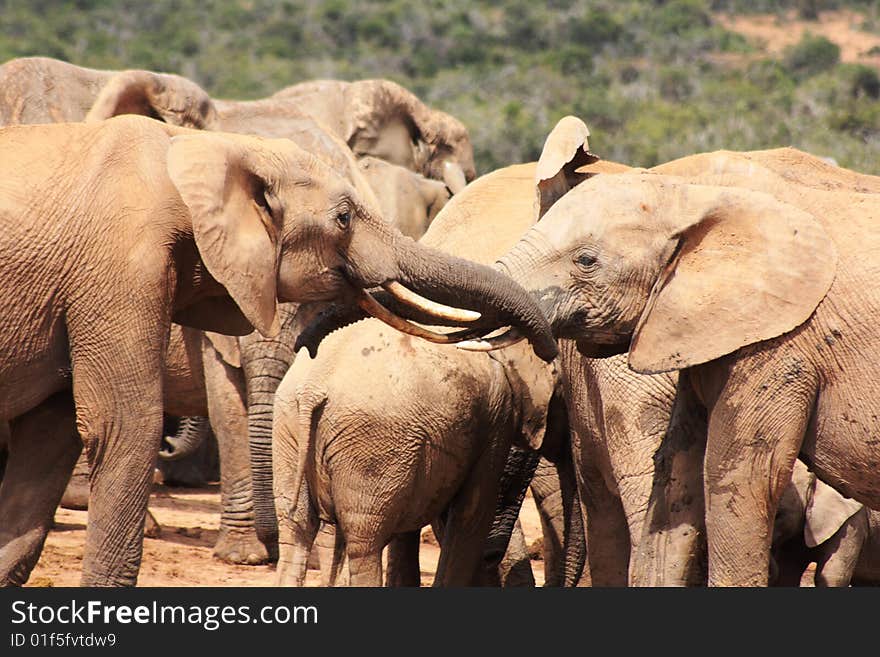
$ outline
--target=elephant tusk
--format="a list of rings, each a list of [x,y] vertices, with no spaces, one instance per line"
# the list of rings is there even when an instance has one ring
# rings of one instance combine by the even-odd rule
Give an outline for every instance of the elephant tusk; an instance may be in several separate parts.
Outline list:
[[[511,346],[525,339],[525,336],[516,329],[512,328],[507,331],[497,336],[470,340],[464,340],[456,344],[457,348],[468,351],[487,352]]]
[[[385,290],[400,301],[440,320],[458,322],[473,322],[480,319],[481,313],[475,311],[451,307],[424,298],[396,281],[392,281],[381,285]]]
[[[439,333],[422,327],[400,317],[391,312],[365,291],[362,290],[357,300],[357,305],[370,315],[380,320],[399,331],[439,344],[453,344],[479,336],[480,332],[473,329],[467,329],[447,334]]]

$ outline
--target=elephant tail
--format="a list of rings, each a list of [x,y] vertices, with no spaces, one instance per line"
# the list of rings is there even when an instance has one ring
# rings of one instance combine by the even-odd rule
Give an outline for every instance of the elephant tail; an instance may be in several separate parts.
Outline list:
[[[314,458],[317,427],[327,402],[326,395],[315,396],[303,395],[297,399],[297,411],[294,421],[294,434],[297,438],[298,445],[296,456],[297,462],[291,491],[290,512],[296,514],[301,494],[305,496],[305,503],[309,503],[308,498],[309,494],[307,481],[305,477],[306,468],[309,460]]]

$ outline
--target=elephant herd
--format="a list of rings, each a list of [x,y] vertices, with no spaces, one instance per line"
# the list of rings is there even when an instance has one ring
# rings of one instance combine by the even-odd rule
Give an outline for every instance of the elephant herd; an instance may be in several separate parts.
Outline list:
[[[79,485],[89,513],[81,582],[86,586],[131,586],[137,582],[150,489],[166,416],[186,417],[176,450],[188,455],[211,426],[219,442],[222,510],[215,555],[229,561],[255,564],[277,559],[277,584],[300,586],[315,559],[324,585],[418,586],[420,529],[432,525],[442,547],[434,584],[449,586],[515,584],[509,564],[524,547],[517,519],[529,487],[541,513],[548,586],[798,585],[814,562],[816,586],[880,583],[880,480],[880,337],[873,328],[880,304],[880,178],[843,169],[795,148],[696,154],[646,170],[603,160],[590,151],[584,122],[566,116],[549,132],[538,162],[513,164],[477,177],[467,127],[389,80],[303,82],[256,101],[217,100],[185,77],[139,70],[98,71],[47,58],[21,58],[0,66],[0,461],[0,584],[23,585],[39,557],[57,505]]]

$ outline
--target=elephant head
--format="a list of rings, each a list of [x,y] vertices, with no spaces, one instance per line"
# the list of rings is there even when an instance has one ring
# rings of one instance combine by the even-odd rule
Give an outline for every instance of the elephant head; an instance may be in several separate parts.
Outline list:
[[[389,80],[374,79],[351,82],[320,80],[294,85],[278,92],[272,97],[295,100],[302,108],[344,140],[358,156],[370,155],[421,173],[427,177],[444,181],[452,193],[456,193],[476,176],[472,147],[467,129],[462,123],[450,115],[429,107],[408,90]]]
[[[434,324],[466,321],[481,330],[493,330],[501,325],[518,327],[532,342],[537,354],[550,361],[556,356],[556,346],[545,319],[529,295],[506,276],[491,268],[445,254],[412,241],[366,208],[351,184],[289,140],[271,140],[235,134],[198,132],[173,129],[167,156],[167,172],[189,213],[200,262],[193,265],[195,278],[208,274],[220,284],[214,295],[180,293],[173,320],[179,324],[236,335],[248,334],[254,327],[264,335],[276,335],[280,328],[278,302],[346,300],[403,329],[447,341],[456,339],[409,324],[389,312],[364,290],[381,286],[404,305],[435,318]],[[219,309],[230,297],[236,308],[226,306],[225,320],[218,325]]]
[[[100,121],[122,114],[134,114],[146,116],[174,125],[199,129],[217,129],[218,117],[216,109],[208,93],[192,81],[178,75],[157,73],[143,70],[125,70],[112,75],[101,90],[84,120],[88,122]]]
[[[550,320],[556,337],[577,339],[579,348],[592,357],[598,345],[609,354],[629,351],[629,365],[638,372],[655,373],[680,369],[717,359],[744,346],[780,335],[805,322],[828,291],[836,271],[836,250],[820,223],[811,215],[764,192],[737,185],[736,176],[711,184],[695,184],[692,180],[641,172],[592,177],[565,194],[502,260],[508,272],[532,291]]]

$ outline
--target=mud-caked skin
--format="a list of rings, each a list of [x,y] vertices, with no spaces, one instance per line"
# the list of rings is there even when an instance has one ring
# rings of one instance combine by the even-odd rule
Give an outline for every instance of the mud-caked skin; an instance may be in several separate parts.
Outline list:
[[[594,177],[565,195],[503,260],[505,267],[540,299],[558,335],[575,339],[586,354],[596,345],[629,344],[628,366],[643,374],[681,370],[671,428],[655,459],[654,485],[633,573],[635,583],[656,584],[685,583],[700,579],[700,569],[691,567],[704,539],[708,546],[708,582],[713,585],[766,585],[775,508],[799,453],[822,481],[865,504],[880,504],[880,477],[866,465],[880,457],[872,441],[878,385],[877,359],[865,356],[880,352],[880,344],[869,319],[880,309],[874,261],[880,250],[880,235],[873,228],[880,216],[879,179],[841,169],[792,148],[750,153],[721,152],[690,157],[644,172]]]
[[[90,519],[81,581],[88,585],[135,584],[141,553],[143,521],[163,415],[163,374],[171,322],[237,336],[257,329],[267,335],[278,334],[278,303],[349,297],[357,289],[397,280],[417,291],[435,263],[433,287],[450,271],[456,272],[450,287],[492,316],[491,306],[511,309],[523,304],[532,317],[540,316],[535,304],[521,288],[494,270],[426,249],[400,234],[364,206],[351,184],[290,141],[183,129],[135,115],[98,122],[15,127],[0,130],[0,174],[5,182],[0,201],[0,419],[10,421],[9,462],[0,488],[0,582],[23,583],[41,548],[53,512],[83,443],[91,466]],[[476,287],[469,293],[455,283],[463,275]],[[73,417],[76,426],[46,417]]]

